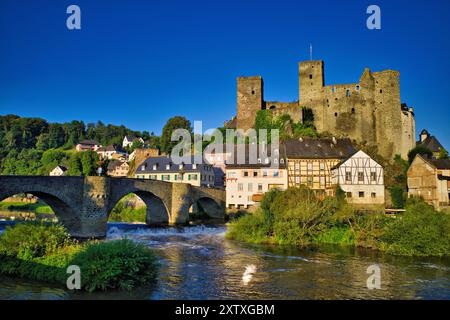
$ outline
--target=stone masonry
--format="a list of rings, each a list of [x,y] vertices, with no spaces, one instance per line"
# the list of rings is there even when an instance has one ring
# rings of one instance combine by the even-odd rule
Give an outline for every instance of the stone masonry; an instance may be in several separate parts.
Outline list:
[[[360,142],[364,142],[378,146],[380,154],[389,159],[398,154],[406,159],[408,151],[415,146],[415,120],[413,110],[401,102],[400,93],[399,72],[391,70],[372,72],[366,67],[358,83],[333,85],[325,85],[324,68],[324,61],[304,61],[299,63],[299,100],[292,102],[264,101],[264,85],[262,77],[237,77],[237,114],[236,125],[237,129],[247,130],[254,126],[257,110],[270,109],[275,115],[282,114],[289,114],[294,121],[303,121],[302,106],[311,109],[314,116],[314,123],[319,133],[328,132],[338,137],[347,137]]]
[[[147,206],[147,224],[154,226],[170,224],[186,224],[189,220],[189,209],[193,204],[202,208],[211,218],[224,219],[225,197],[225,192],[221,190],[152,180],[100,177],[64,177],[30,176],[0,176],[0,201],[16,194],[26,193],[35,195],[44,201],[52,208],[59,220],[68,230],[73,237],[80,238],[102,238],[106,236],[108,216],[119,200],[129,193],[134,193],[142,199]]]

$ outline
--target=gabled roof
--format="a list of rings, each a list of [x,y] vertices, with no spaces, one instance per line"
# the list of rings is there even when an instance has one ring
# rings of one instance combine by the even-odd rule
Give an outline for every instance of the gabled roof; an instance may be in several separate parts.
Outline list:
[[[416,145],[422,145],[426,147],[432,151],[433,153],[437,153],[438,152],[442,149],[444,149],[444,148],[435,136],[429,136],[423,141],[417,141]]]
[[[300,139],[289,139],[284,142],[286,155],[287,158],[310,159],[345,159],[354,154],[356,150],[353,146],[349,138],[342,139],[322,138],[318,139],[310,138],[302,138]]]
[[[86,145],[99,145],[99,143],[97,141],[93,140],[83,140],[79,142],[79,144]]]
[[[149,173],[173,173],[180,172],[180,165],[174,163],[170,157],[164,156],[157,157],[151,157],[147,158],[144,162],[139,165],[136,171],[136,174]],[[198,164],[196,169],[193,168],[194,158],[192,157],[190,162],[192,164],[184,164],[182,171],[187,172],[198,172],[201,165],[207,165],[204,159],[202,164]],[[168,164],[170,166],[168,171],[166,168]],[[154,165],[156,165],[156,170],[153,170]]]
[[[69,169],[67,167],[60,165],[56,166],[53,170],[58,169],[56,168],[60,168],[61,171],[65,172]]]
[[[375,163],[381,167],[381,165],[364,152],[365,151],[359,150],[351,155],[345,159],[341,161],[332,167],[331,170],[336,169],[352,158],[358,158],[365,157],[370,159],[375,162]]]
[[[124,161],[115,160],[111,160],[108,164],[107,170],[110,171],[111,171],[120,166],[124,164],[126,164],[126,162]]]
[[[422,154],[417,154],[413,161],[414,164],[414,162],[418,157],[433,167],[439,170],[450,170],[450,159],[430,159],[426,157],[421,155]]]
[[[266,145],[259,144],[255,145],[235,145],[232,153],[225,163],[227,168],[260,168],[276,166],[280,168],[285,168],[286,164],[284,158],[284,146],[280,144],[280,145],[276,147],[274,145],[274,153],[272,156],[272,145]],[[240,154],[244,152],[244,155]]]

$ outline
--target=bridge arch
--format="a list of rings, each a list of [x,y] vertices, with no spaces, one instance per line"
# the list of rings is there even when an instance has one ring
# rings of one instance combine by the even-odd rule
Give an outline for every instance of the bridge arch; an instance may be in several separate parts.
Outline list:
[[[46,203],[53,211],[59,222],[66,227],[69,231],[74,230],[79,230],[81,222],[79,216],[74,209],[75,208],[73,203],[63,195],[58,192],[54,190],[50,190],[45,188],[28,188],[24,185],[23,187],[15,190],[14,189],[8,192],[2,191],[0,194],[0,201],[18,194],[30,194],[40,199]]]
[[[206,195],[202,195],[195,198],[191,201],[190,202],[190,207],[194,209],[192,210],[197,210],[206,214],[209,218],[216,219],[223,219],[224,217],[224,210],[222,206],[214,199],[211,197]]]
[[[111,213],[118,203],[126,196],[130,194],[134,194],[144,202],[146,206],[146,224],[151,226],[155,226],[164,225],[168,224],[170,220],[170,213],[168,209],[161,198],[157,196],[153,193],[149,191],[135,189],[131,192],[125,191],[128,192],[118,199],[117,200],[117,195],[115,199],[112,199],[107,213],[109,218]]]

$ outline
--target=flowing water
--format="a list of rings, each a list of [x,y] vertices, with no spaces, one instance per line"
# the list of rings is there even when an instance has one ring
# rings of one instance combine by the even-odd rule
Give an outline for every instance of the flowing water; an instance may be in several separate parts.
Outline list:
[[[161,262],[160,276],[157,284],[128,292],[117,291],[105,293],[89,293],[71,292],[60,287],[32,281],[0,277],[0,299],[450,299],[450,259],[396,257],[382,254],[376,251],[332,246],[324,246],[314,250],[301,250],[297,248],[245,244],[225,239],[226,225],[199,225],[191,227],[151,229],[141,225],[119,224],[109,224],[107,240],[126,238],[142,243],[155,250]],[[367,290],[367,267],[377,263],[381,269],[381,289]]]

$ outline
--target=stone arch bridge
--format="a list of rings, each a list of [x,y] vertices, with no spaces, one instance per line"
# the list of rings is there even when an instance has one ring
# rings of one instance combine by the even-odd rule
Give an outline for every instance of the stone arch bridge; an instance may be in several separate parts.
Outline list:
[[[43,200],[52,208],[59,220],[69,231],[72,236],[79,238],[100,238],[106,236],[108,217],[114,207],[121,198],[130,193],[134,193],[142,199],[147,206],[147,224],[153,226],[172,224],[186,224],[189,220],[189,208],[193,205],[197,205],[212,218],[224,219],[225,191],[217,189],[193,186],[188,184],[167,182],[152,180],[100,177],[59,177],[37,176],[0,176],[0,201],[11,196],[22,193],[32,194]]]

